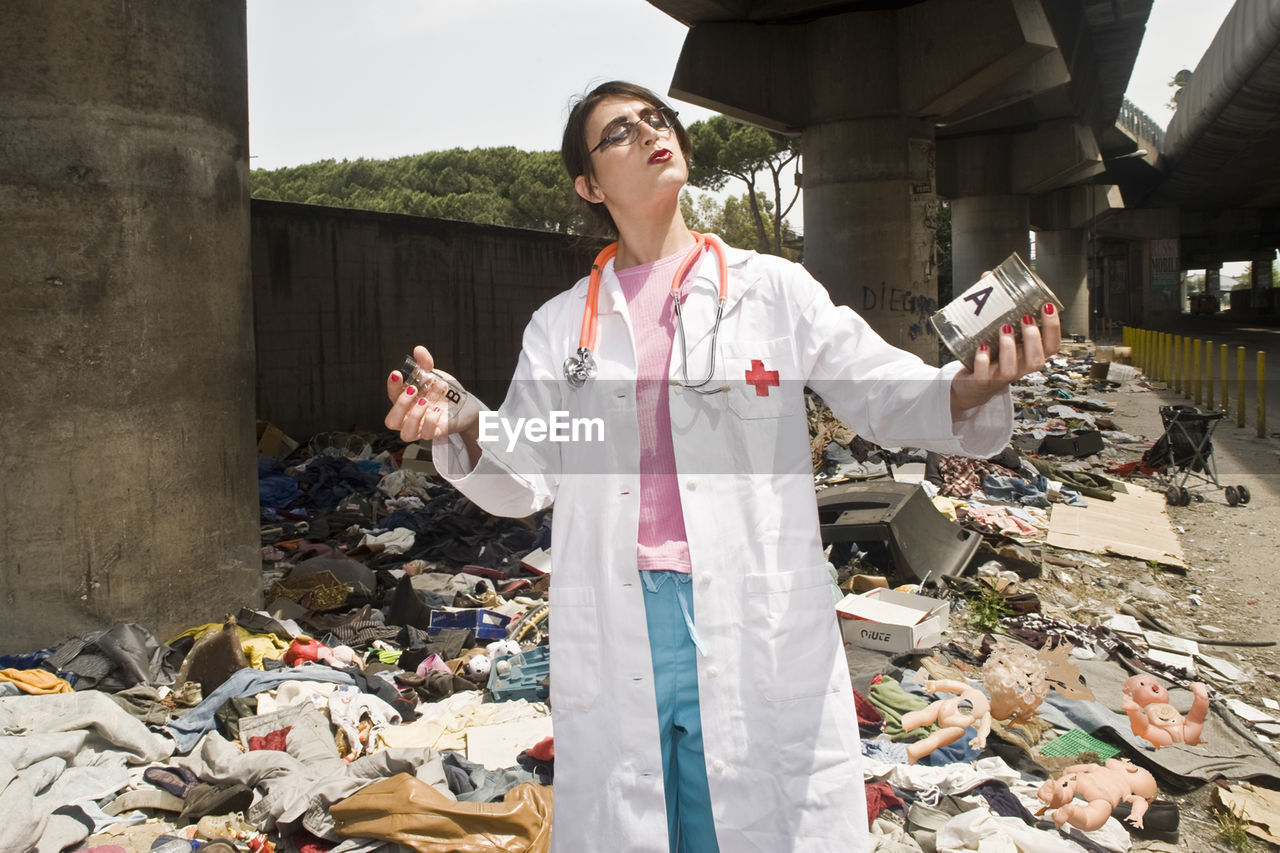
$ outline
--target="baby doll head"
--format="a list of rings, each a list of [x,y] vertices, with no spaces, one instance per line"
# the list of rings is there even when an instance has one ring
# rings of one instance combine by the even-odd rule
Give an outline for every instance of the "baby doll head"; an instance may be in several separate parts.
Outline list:
[[[1140,705],[1144,706],[1153,703],[1169,703],[1169,694],[1167,689],[1159,684],[1152,676],[1139,674],[1131,677],[1124,683],[1123,692]]]
[[[1001,644],[989,656],[983,667],[984,683],[993,705],[999,705],[1002,710],[1013,708],[1011,719],[1026,720],[1033,715],[1050,690],[1043,663],[1037,656],[1024,649]],[[1011,718],[1002,714],[1001,719]]]

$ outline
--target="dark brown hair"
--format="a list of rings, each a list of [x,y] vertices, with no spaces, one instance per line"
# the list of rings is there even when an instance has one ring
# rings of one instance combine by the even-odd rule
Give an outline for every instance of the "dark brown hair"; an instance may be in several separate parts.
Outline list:
[[[621,81],[611,81],[599,85],[572,103],[562,140],[561,157],[571,181],[582,175],[590,185],[595,182],[591,159],[592,144],[586,138],[586,125],[588,117],[599,102],[610,97],[623,97],[637,99],[656,109],[671,109],[655,92],[639,85]],[[677,117],[673,124],[673,130],[686,162],[692,166],[691,146],[686,130]],[[612,232],[616,232],[616,226],[604,203],[592,203],[582,199],[590,212]]]

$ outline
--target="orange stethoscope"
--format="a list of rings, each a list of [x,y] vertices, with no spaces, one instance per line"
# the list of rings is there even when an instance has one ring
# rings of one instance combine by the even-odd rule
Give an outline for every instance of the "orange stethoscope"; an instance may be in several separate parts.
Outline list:
[[[704,394],[712,394],[727,389],[723,386],[704,389],[714,376],[716,342],[728,291],[727,261],[724,245],[717,236],[691,232],[695,239],[695,244],[680,264],[673,279],[670,292],[674,307],[682,357],[680,386]],[[689,381],[686,340],[682,316],[680,293],[682,281],[690,268],[708,246],[717,254],[719,273],[719,294],[711,337],[707,376],[697,383]],[[589,279],[587,296],[577,352],[565,359],[563,366],[565,378],[573,388],[579,388],[596,375],[597,367],[592,352],[596,345],[598,330],[598,299],[603,267],[617,254],[618,246],[616,242],[605,247],[593,261]]]

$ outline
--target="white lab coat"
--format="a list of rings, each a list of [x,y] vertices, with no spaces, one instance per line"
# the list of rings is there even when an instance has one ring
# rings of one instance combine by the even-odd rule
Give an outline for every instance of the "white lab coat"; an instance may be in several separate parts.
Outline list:
[[[969,413],[953,435],[948,386],[958,364],[936,369],[886,343],[851,309],[833,306],[827,293],[802,267],[778,258],[729,248],[729,287],[712,386],[729,385],[730,391],[706,396],[671,386],[669,400],[679,489],[693,571],[694,617],[707,654],[698,658],[699,695],[711,798],[721,853],[866,850],[867,832],[859,740],[852,692],[819,535],[803,391],[807,383],[859,435],[886,446],[909,445],[987,458],[1006,446],[1012,427],[1012,406],[1006,394]],[[552,850],[567,853],[606,849],[666,853],[668,847],[655,697],[641,585],[637,578],[640,446],[635,403],[636,354],[626,303],[610,263],[603,272],[599,303],[598,377],[576,391],[563,379],[562,362],[577,348],[587,289],[585,278],[538,309],[525,331],[523,347],[501,417],[549,417],[551,409],[603,420],[605,441],[549,442],[489,442],[473,471],[456,436],[434,441],[433,457],[442,474],[479,505],[495,515],[523,517],[557,502],[553,531],[551,703],[557,749]],[[691,379],[705,376],[719,276],[714,254],[707,252],[690,282],[684,307]],[[747,375],[767,377],[777,370],[777,384],[747,384]],[[673,378],[681,369],[679,333],[670,364]]]

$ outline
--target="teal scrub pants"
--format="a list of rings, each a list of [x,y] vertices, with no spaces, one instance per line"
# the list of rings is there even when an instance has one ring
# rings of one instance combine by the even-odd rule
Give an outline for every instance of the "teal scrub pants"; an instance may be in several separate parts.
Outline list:
[[[718,853],[704,754],[697,681],[697,655],[701,646],[694,628],[690,574],[667,571],[640,571],[643,582],[646,616],[654,673],[669,837],[671,853]]]

